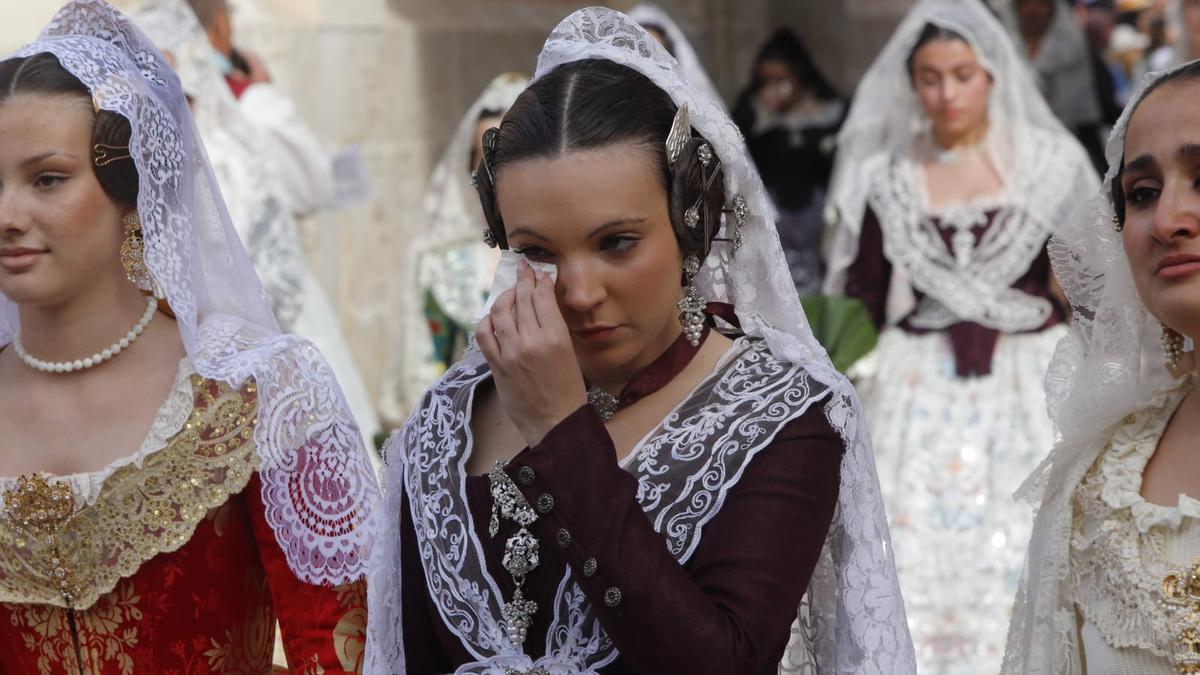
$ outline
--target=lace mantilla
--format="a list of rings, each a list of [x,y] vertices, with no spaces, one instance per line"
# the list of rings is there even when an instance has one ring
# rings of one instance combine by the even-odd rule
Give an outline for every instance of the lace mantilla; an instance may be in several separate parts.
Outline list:
[[[735,343],[733,356],[716,374],[698,387],[632,454],[628,468],[639,481],[638,499],[656,529],[666,536],[669,551],[684,563],[699,544],[704,524],[717,514],[726,494],[758,451],[767,446],[781,428],[830,395],[828,389],[808,379],[799,367],[774,359],[761,341],[742,339]],[[459,673],[489,672],[485,666],[497,659],[529,659],[511,644],[503,627],[502,598],[484,560],[467,505],[463,467],[471,452],[470,407],[477,386],[490,378],[490,371],[477,358],[452,370],[426,401],[420,422],[407,426],[403,450],[406,485],[430,592],[445,622],[480,663]],[[591,672],[611,662],[617,655],[580,589],[568,573],[561,582],[553,609],[554,623],[548,633],[545,660],[526,664],[524,668],[572,663],[575,672]]]
[[[280,331],[267,296],[241,244],[206,156],[178,79],[153,43],[104,0],[72,0],[56,15],[36,42],[14,53],[15,58],[49,52],[90,90],[95,107],[123,115],[132,126],[129,150],[139,174],[138,210],[145,239],[145,261],[158,292],[170,302],[188,357],[199,375],[235,387],[252,380],[257,383],[260,422],[254,432],[267,518],[294,574],[306,582],[332,585],[350,582],[365,572],[365,552],[372,542],[378,487],[364,443],[328,363],[308,341]],[[8,342],[20,323],[14,303],[0,294],[0,343]]]
[[[1183,574],[1167,557],[1167,540],[1176,535],[1184,518],[1200,518],[1200,503],[1181,494],[1178,508],[1148,503],[1140,494],[1143,472],[1153,454],[1172,415],[1192,386],[1181,386],[1162,395],[1144,409],[1127,417],[1114,432],[1111,442],[1077,488],[1075,496],[1075,522],[1071,539],[1072,570],[1069,579],[1070,597],[1085,618],[1097,627],[1107,644],[1116,648],[1135,647],[1172,659],[1180,647],[1181,617],[1176,596],[1188,594],[1184,586],[1193,585],[1200,596],[1200,585],[1189,584],[1190,570]],[[1175,578],[1174,593],[1167,603],[1165,583],[1169,576]],[[1200,631],[1200,622],[1193,620],[1190,625],[1192,632]],[[1200,669],[1178,671],[1193,673]]]
[[[182,427],[162,449],[143,458],[141,464],[128,463],[116,469],[104,483],[93,504],[82,500],[69,483],[47,475],[24,477],[7,484],[3,497],[5,512],[0,521],[0,602],[38,604],[87,609],[153,556],[178,549],[186,543],[206,513],[245,488],[257,466],[254,437],[257,409],[257,388],[252,381],[239,390],[191,374],[189,392],[193,396]]]
[[[894,158],[874,179],[869,201],[878,218],[884,238],[884,250],[889,260],[904,271],[914,287],[926,295],[909,320],[917,327],[940,330],[963,320],[1008,332],[1036,329],[1048,319],[1053,309],[1048,301],[1011,288],[1041,253],[1055,225],[1004,199],[962,204],[932,211],[923,203],[920,176],[915,160],[906,155]],[[1041,173],[1025,177],[1014,176],[1016,190],[1035,199],[1063,199],[1061,192],[1071,179],[1069,163],[1054,158],[1055,140],[1048,136],[1039,147],[1044,154]],[[943,240],[941,230],[952,230],[950,247]],[[996,212],[989,227],[987,210],[993,206]],[[986,226],[981,237],[975,231]]]

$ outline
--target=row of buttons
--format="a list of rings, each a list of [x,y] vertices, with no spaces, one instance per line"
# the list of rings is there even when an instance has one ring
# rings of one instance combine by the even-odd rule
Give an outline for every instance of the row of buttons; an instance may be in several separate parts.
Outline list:
[[[620,605],[623,598],[622,591],[616,586],[605,589],[603,600],[606,606],[614,608]],[[536,474],[533,468],[528,466],[520,466],[516,473],[517,481],[522,485],[527,487],[532,485],[536,479]],[[555,503],[554,497],[549,492],[539,496],[536,502],[536,510],[543,515],[549,514],[553,510]],[[561,527],[556,534],[556,543],[560,548],[565,549],[569,548],[572,542],[572,538],[568,530]],[[592,577],[598,572],[598,562],[594,557],[590,557],[585,560],[582,570],[584,576],[588,578]]]

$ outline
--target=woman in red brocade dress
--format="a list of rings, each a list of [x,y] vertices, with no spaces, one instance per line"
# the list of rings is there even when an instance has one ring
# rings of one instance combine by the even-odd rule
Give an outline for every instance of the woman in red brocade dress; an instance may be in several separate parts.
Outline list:
[[[276,619],[281,627],[291,673],[354,672],[360,669],[366,614],[361,576],[377,489],[359,433],[323,357],[307,342],[280,334],[267,300],[229,222],[178,82],[159,53],[125,18],[101,0],[75,0],[60,12],[39,38],[0,65],[0,440],[0,673],[270,673]]]

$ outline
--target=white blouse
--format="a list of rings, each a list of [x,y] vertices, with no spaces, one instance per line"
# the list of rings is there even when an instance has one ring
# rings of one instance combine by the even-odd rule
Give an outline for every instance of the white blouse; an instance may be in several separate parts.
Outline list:
[[[1181,493],[1174,507],[1147,502],[1140,494],[1144,469],[1155,452],[1170,418],[1197,381],[1191,376],[1121,422],[1109,444],[1078,487],[1075,495],[1069,585],[1074,601],[1083,652],[1084,672],[1090,675],[1171,675],[1200,672],[1200,501]]]

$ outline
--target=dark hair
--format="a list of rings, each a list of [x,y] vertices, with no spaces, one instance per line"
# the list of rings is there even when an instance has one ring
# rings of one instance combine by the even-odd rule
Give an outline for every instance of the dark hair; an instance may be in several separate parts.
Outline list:
[[[820,71],[808,51],[795,33],[788,29],[783,28],[776,31],[761,48],[754,61],[755,70],[752,76],[751,91],[758,91],[762,85],[758,76],[758,67],[765,61],[781,61],[787,65],[799,82],[801,87],[822,100],[834,100],[842,97]]]
[[[115,112],[103,110],[95,113],[91,142],[92,169],[104,191],[111,199],[128,207],[136,207],[139,183],[137,170],[131,158],[116,159],[99,166],[95,163],[105,155],[111,155],[111,150],[103,150],[97,146],[112,148],[128,148],[131,136],[131,125],[125,117]],[[83,83],[63,67],[55,55],[48,53],[40,53],[31,56],[11,59],[0,62],[0,104],[17,94],[41,94],[81,97],[91,108],[92,94]]]
[[[906,68],[911,79],[914,75],[913,70],[916,53],[927,44],[936,40],[957,40],[969,45],[969,41],[961,34],[951,29],[930,22],[925,24],[909,54],[906,61]]]
[[[1130,112],[1130,120],[1137,109],[1154,91],[1166,84],[1200,80],[1200,61],[1194,61],[1185,65],[1156,81],[1149,86]],[[1123,170],[1124,156],[1118,162],[1118,169],[1109,186],[1112,203],[1118,224],[1123,225],[1125,220],[1125,200],[1121,185]]]
[[[665,146],[677,109],[670,96],[646,77],[631,68],[609,61],[590,59],[561,65],[529,86],[510,107],[498,129],[489,129],[484,135],[484,156],[476,172],[476,185],[492,238],[502,247],[507,248],[507,239],[496,197],[494,178],[506,165],[523,159],[561,156],[569,151],[595,149],[626,142],[650,153],[658,169],[657,173],[668,194],[670,219],[677,239],[683,251],[706,254],[716,233],[725,201],[724,175],[716,163],[705,169],[696,151],[707,142],[695,134],[685,146],[673,170],[668,165]],[[685,226],[685,212],[698,201],[707,227],[693,229]],[[709,178],[707,191],[704,176]]]

